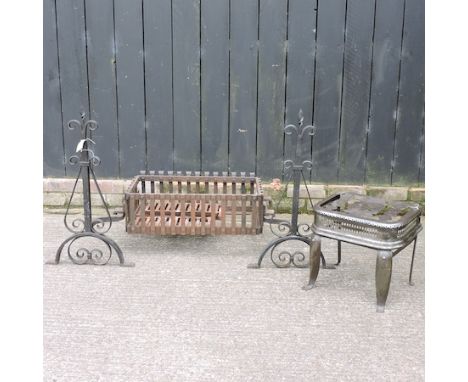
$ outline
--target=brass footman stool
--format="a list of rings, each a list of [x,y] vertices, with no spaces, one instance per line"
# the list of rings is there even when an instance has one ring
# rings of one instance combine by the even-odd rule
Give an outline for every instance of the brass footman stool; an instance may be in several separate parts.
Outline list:
[[[409,280],[409,284],[412,285],[412,274],[417,237],[422,228],[420,221],[421,211],[419,204],[408,202],[387,202],[382,199],[365,196],[353,193],[339,193],[321,201],[314,208],[315,221],[312,226],[313,236],[310,248],[310,274],[309,283],[303,289],[307,290],[314,287],[320,269],[321,237],[338,240],[338,264],[341,259],[341,241],[377,250],[376,272],[375,277],[376,282],[377,312],[384,312],[391,279],[393,257],[414,241]]]

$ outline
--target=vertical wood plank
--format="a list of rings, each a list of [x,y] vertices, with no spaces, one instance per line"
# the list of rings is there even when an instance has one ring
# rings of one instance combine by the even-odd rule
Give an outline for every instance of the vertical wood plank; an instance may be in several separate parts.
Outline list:
[[[251,172],[255,171],[256,153],[257,77],[257,60],[258,50],[257,46],[258,30],[258,2],[249,0],[231,0],[230,19],[231,23],[230,40],[231,44],[230,65],[230,117],[229,163],[230,171],[246,171]]]
[[[144,0],[144,23],[145,37],[144,41],[145,61],[147,136],[147,152],[148,168],[156,170],[173,170],[173,115],[172,92],[172,0]]]
[[[63,132],[65,145],[66,167],[66,175],[72,175],[76,173],[76,168],[71,166],[68,161],[68,158],[75,153],[76,145],[80,137],[80,131],[73,130],[69,130],[67,124],[70,119],[80,119],[81,112],[89,116],[88,84],[87,69],[86,50],[85,13],[83,0],[64,0],[56,2],[58,35],[58,48],[60,67],[60,80],[62,100],[62,110]]]
[[[98,176],[109,177],[119,177],[117,108],[116,91],[114,29],[113,0],[94,1],[86,0],[86,15],[88,58],[90,107],[90,117],[98,122],[99,127],[93,134],[93,139],[96,143],[96,149],[101,160],[100,166],[96,169]]]
[[[318,9],[315,89],[314,124],[317,130],[313,140],[312,158],[313,158],[312,180],[318,182],[337,182],[339,129],[341,97],[344,39],[346,7],[346,0],[318,1]]]
[[[259,175],[269,179],[279,176],[282,172],[283,152],[283,133],[285,97],[285,73],[287,10],[287,0],[262,0],[260,4],[259,31],[259,54],[258,77],[258,106],[257,129],[257,171]]]
[[[144,77],[142,6],[142,0],[115,0],[115,29],[117,50],[116,54],[117,62],[117,85],[120,146],[120,165],[122,177],[128,177],[146,169],[145,120]]]
[[[339,179],[339,183],[363,183],[365,176],[365,162],[368,120],[371,73],[372,44],[374,25],[375,0],[348,0],[347,7],[347,16],[344,57],[343,84],[343,94],[341,116]]]
[[[393,142],[395,129],[398,88],[402,31],[403,25],[404,0],[397,0],[393,1],[376,2],[376,8],[372,79],[372,83],[366,165],[366,183],[377,184],[390,184],[393,155]]]
[[[201,0],[201,102],[202,144],[201,161],[203,170],[216,171],[228,171],[228,117],[229,105],[228,101],[229,87],[229,0]]]
[[[419,186],[420,186],[424,185],[425,181],[425,131],[424,120],[423,122],[422,133],[420,138],[421,142],[421,151],[420,156],[421,154],[418,182]]]
[[[200,144],[201,140],[200,133],[200,0],[173,0],[173,69],[174,125],[174,170],[200,170]]]
[[[424,80],[425,76],[424,69],[424,53],[425,49],[424,42],[424,0],[406,1],[402,50],[402,56],[396,131],[394,165],[392,183],[396,185],[405,185],[416,184],[418,180],[420,161],[421,138],[423,129],[424,99]]]
[[[59,64],[57,45],[57,30],[55,0],[44,0],[43,5],[43,47],[44,51],[43,60],[43,163],[43,176],[47,177],[50,176],[63,177],[65,173],[62,120],[60,85]]]
[[[315,43],[316,19],[316,0],[296,0],[289,2],[288,35],[287,73],[286,96],[285,125],[290,124],[298,125],[298,113],[302,109],[304,120],[304,126],[312,123],[314,83]],[[301,145],[302,157],[297,160],[311,160],[311,136],[307,135],[303,139]],[[285,159],[293,159],[295,148],[290,137],[285,137]]]
[[[147,167],[173,170],[173,158],[182,170],[254,171],[258,154],[258,172],[265,178],[278,177],[281,172],[283,156],[291,156],[290,142],[283,140],[282,128],[285,123],[297,123],[297,111],[302,108],[305,123],[313,123],[317,128],[312,150],[313,167],[312,180],[320,182],[362,183],[408,185],[424,183],[424,4],[422,0],[377,1],[374,32],[372,8],[375,0],[278,0],[126,0],[105,0],[97,2],[88,0],[44,0],[44,176],[66,176],[76,174],[76,169],[64,164],[64,160],[74,153],[79,132],[69,131],[66,125],[69,119],[76,119],[83,112],[100,123],[100,127],[93,135],[103,164],[96,170],[103,176],[130,176]],[[303,147],[304,159],[310,159],[307,140]],[[347,25],[346,46],[344,51],[345,25]],[[340,149],[340,121],[340,117],[342,124]]]

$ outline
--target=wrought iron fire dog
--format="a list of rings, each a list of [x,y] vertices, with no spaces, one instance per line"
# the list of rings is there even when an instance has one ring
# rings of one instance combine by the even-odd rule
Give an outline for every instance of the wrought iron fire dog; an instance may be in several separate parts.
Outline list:
[[[85,121],[85,115],[81,114],[81,121],[75,120],[68,121],[68,127],[72,130],[79,128],[81,133],[81,139],[78,144],[76,151],[79,154],[69,157],[69,164],[74,165],[79,164],[80,168],[73,187],[72,193],[69,200],[64,218],[65,227],[73,234],[61,244],[56,253],[55,260],[50,264],[58,264],[63,250],[66,246],[68,256],[73,263],[78,264],[85,264],[104,265],[108,263],[111,258],[114,250],[117,255],[121,266],[134,266],[134,264],[125,262],[122,250],[115,241],[105,235],[110,229],[115,221],[121,220],[125,217],[123,212],[115,212],[112,217],[96,178],[94,168],[100,164],[100,158],[89,148],[90,144],[94,144],[91,138],[91,132],[98,128],[97,122],[93,120],[89,120]],[[68,221],[69,211],[80,177],[82,181],[83,201],[83,208],[84,212],[83,217],[76,218],[69,223]],[[101,200],[106,213],[106,217],[93,219],[91,201],[91,177]],[[84,238],[96,239],[102,243],[101,248],[96,247],[91,249],[86,245],[81,246],[77,245],[78,248],[72,248],[73,244]]]
[[[303,171],[304,169],[311,170],[313,163],[309,160],[304,160],[300,162],[302,154],[301,145],[304,139],[308,136],[313,136],[315,132],[315,127],[311,125],[303,126],[305,120],[301,109],[298,115],[298,126],[291,124],[284,127],[284,133],[288,136],[292,136],[295,147],[294,158],[283,161],[284,173],[288,177],[288,181],[281,197],[275,206],[278,207],[281,201],[285,198],[289,184],[292,178],[293,185],[292,214],[290,222],[282,219],[278,219],[273,216],[264,220],[269,223],[271,232],[278,237],[267,245],[261,253],[256,263],[249,264],[247,268],[260,268],[264,257],[269,251],[271,260],[276,267],[281,268],[288,267],[292,265],[299,268],[304,268],[308,267],[308,259],[302,250],[297,250],[293,252],[286,249],[279,250],[279,246],[289,241],[299,241],[305,243],[308,247],[311,243],[311,225],[306,223],[298,223],[299,205],[299,195],[301,180],[305,183],[309,201],[312,206],[312,200],[308,189]],[[322,267],[332,269],[336,267],[327,265],[324,256],[321,253]]]

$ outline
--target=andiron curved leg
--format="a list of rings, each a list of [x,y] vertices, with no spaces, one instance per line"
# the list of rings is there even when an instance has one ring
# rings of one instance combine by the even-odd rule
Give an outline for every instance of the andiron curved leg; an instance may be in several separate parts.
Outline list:
[[[134,263],[127,262],[126,263],[121,249],[116,242],[105,235],[93,232],[80,232],[72,235],[62,242],[56,253],[55,259],[51,262],[47,262],[47,264],[52,264],[56,265],[60,263],[61,254],[68,243],[67,251],[70,258],[75,264],[83,264],[104,265],[108,263],[112,255],[112,250],[113,248],[118,257],[120,266],[124,266],[131,267],[135,265]],[[80,248],[74,253],[71,252],[70,247],[72,243],[79,239],[86,237],[91,237],[100,240],[105,244],[109,251],[108,257],[105,257],[101,249],[92,249],[90,250],[84,247]]]
[[[292,263],[296,268],[305,268],[309,266],[307,263],[301,263],[302,260],[304,260],[305,256],[304,254],[298,251],[291,254],[289,251],[284,251],[279,254],[278,259],[280,261],[275,261],[272,254],[275,248],[279,245],[287,241],[294,240],[298,240],[310,245],[311,241],[309,238],[303,236],[295,235],[290,235],[286,236],[277,238],[272,241],[264,248],[259,257],[257,262],[248,265],[248,268],[255,269],[260,268],[264,257],[269,251],[272,261],[276,267],[281,268],[289,267]],[[326,269],[335,268],[332,266],[328,266],[324,257],[322,253],[320,253],[320,257],[322,261],[322,267]],[[296,259],[300,259],[298,263]]]
[[[341,261],[341,248],[342,248],[341,244],[342,244],[340,240],[338,240],[338,248],[337,259],[337,263],[335,263],[335,267],[336,266],[340,265]]]

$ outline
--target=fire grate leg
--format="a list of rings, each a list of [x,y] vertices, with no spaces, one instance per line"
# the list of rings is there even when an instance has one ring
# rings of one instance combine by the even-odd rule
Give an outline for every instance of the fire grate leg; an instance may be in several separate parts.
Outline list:
[[[409,284],[410,286],[414,286],[414,282],[412,281],[412,277],[414,261],[416,249],[417,241],[417,235],[414,240],[414,242],[412,254],[411,264],[410,269],[409,280]]]
[[[342,244],[340,240],[338,240],[337,243],[338,247],[337,258],[337,263],[335,263],[335,267],[336,266],[340,265],[341,261],[342,251],[341,253],[342,245]]]

